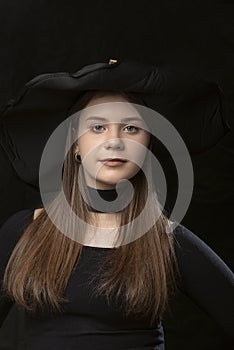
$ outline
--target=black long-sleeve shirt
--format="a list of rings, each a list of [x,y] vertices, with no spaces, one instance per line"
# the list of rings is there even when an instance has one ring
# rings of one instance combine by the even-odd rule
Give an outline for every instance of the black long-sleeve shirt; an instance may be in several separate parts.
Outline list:
[[[89,277],[97,271],[98,260],[103,258],[110,248],[100,248],[84,246],[79,264],[74,268],[64,294],[69,298],[69,303],[65,305],[63,314],[55,317],[38,314],[32,315],[25,313],[25,331],[27,350],[55,349],[59,350],[92,349],[103,350],[107,349],[142,350],[164,350],[164,336],[161,322],[150,327],[150,317],[136,318],[132,316],[125,317],[118,305],[108,304],[104,296],[92,297],[92,284],[88,284]],[[233,331],[234,317],[234,275],[224,262],[201,240],[189,230],[182,225],[178,225],[175,230],[175,246],[179,269],[182,279],[179,288],[187,295],[202,309],[206,312],[227,332],[232,335]],[[6,265],[11,254],[24,229],[33,219],[34,209],[26,209],[16,213],[7,220],[0,230],[0,281],[1,283]],[[0,293],[0,325],[2,324],[13,304]]]

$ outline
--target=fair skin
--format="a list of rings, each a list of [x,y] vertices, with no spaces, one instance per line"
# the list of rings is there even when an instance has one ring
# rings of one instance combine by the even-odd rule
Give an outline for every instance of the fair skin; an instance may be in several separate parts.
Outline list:
[[[86,184],[97,189],[113,189],[120,180],[132,178],[140,169],[137,164],[142,165],[146,154],[146,150],[150,141],[150,135],[146,129],[146,124],[136,109],[125,98],[118,94],[112,95],[106,95],[99,97],[93,97],[82,112],[79,118],[78,140],[76,144],[75,152],[79,152],[84,169]],[[105,166],[101,160],[107,158],[123,158],[128,160],[120,166],[116,167]],[[133,118],[127,122],[126,118]],[[100,119],[105,117],[105,121]]]
[[[139,165],[142,165],[146,155],[146,149],[148,148],[150,140],[150,133],[146,130],[147,128],[141,116],[131,103],[122,96],[118,94],[106,94],[106,95],[93,97],[82,112],[79,118],[78,140],[76,144],[75,152],[79,152],[84,170],[86,184],[91,187],[99,189],[113,189],[121,179],[130,179],[140,170]],[[97,226],[106,227],[117,227],[119,216],[115,213],[97,213],[98,221]],[[102,160],[106,158],[125,158],[127,161],[118,166],[113,167],[104,165]],[[41,208],[34,211],[34,219],[39,215]],[[127,118],[132,118],[132,120],[123,120]],[[105,117],[105,121],[99,119]]]
[[[34,220],[38,217],[40,213],[43,209],[44,208],[40,208],[35,210],[34,209],[34,213],[33,220]]]

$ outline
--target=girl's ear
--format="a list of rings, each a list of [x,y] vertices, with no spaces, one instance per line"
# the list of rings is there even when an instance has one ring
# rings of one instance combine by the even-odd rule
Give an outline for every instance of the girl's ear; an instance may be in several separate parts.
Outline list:
[[[76,144],[74,148],[74,153],[79,153],[79,148],[77,144]]]
[[[79,153],[80,151],[78,144],[78,142],[77,140],[74,144],[74,153]]]

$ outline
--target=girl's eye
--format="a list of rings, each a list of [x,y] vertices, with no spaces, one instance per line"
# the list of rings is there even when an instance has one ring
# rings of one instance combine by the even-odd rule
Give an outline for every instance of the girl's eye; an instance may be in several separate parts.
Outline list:
[[[135,133],[139,128],[136,127],[132,125],[130,125],[125,128],[134,128],[135,129]]]
[[[95,125],[91,126],[91,129],[95,131],[101,131],[100,128],[95,128],[97,127],[101,127],[101,128],[104,126],[97,124],[99,125]]]

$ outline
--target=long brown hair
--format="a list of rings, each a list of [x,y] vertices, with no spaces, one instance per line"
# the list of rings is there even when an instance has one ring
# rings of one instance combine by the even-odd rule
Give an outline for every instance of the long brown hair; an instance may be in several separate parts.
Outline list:
[[[110,249],[99,269],[97,277],[98,282],[94,294],[96,295],[104,293],[109,301],[111,296],[117,298],[121,296],[121,301],[125,308],[126,314],[151,315],[151,324],[159,319],[168,303],[169,299],[176,287],[177,267],[174,246],[173,230],[169,235],[165,230],[170,223],[167,217],[162,212],[155,224],[141,237],[128,244]],[[28,225],[13,251],[9,260],[5,271],[3,285],[8,296],[27,312],[35,312],[37,307],[49,304],[54,312],[60,312],[62,303],[69,302],[63,295],[72,271],[79,262],[82,251],[83,245],[61,233],[51,220],[44,207],[38,217]],[[88,207],[81,194],[77,180],[80,166],[74,159],[75,143],[67,155],[64,163],[63,180],[63,187],[72,210],[84,221],[92,220]],[[121,226],[131,222],[143,209],[146,200],[148,184],[141,168],[132,181],[134,185],[134,195],[132,200],[129,204],[121,213]],[[72,107],[71,111],[79,110],[85,107],[90,100],[101,92],[89,91],[84,93],[77,103]],[[138,104],[145,104],[136,95],[118,92],[129,101]],[[148,215],[155,215],[159,207],[156,196],[151,198],[150,208],[152,208]],[[54,212],[59,212],[59,200],[54,205]],[[142,220],[148,220],[147,216]]]

